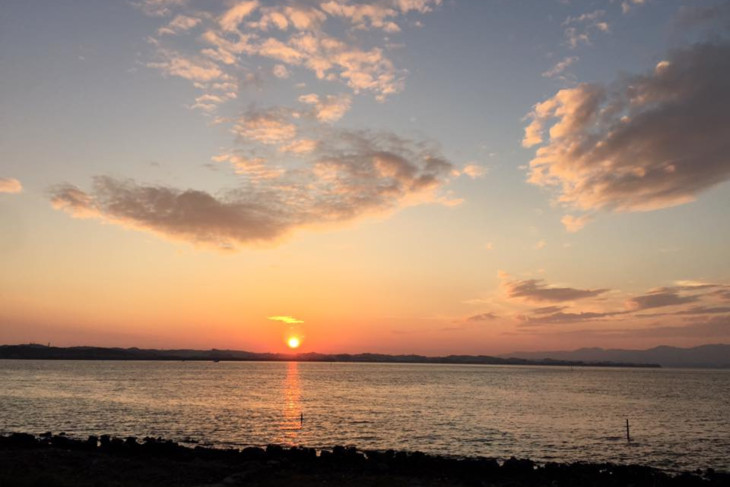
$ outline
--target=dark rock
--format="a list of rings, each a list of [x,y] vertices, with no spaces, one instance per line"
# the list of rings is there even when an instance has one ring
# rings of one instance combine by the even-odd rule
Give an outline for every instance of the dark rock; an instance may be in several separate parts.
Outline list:
[[[510,473],[527,474],[532,473],[535,467],[534,462],[528,459],[516,459],[515,457],[511,457],[511,458],[505,461],[502,466],[502,470]]]
[[[266,456],[266,451],[261,448],[255,447],[247,447],[242,450],[240,454],[244,460],[263,460]]]
[[[53,436],[51,439],[51,445],[56,448],[68,449],[71,445],[71,441],[67,437],[58,435],[57,436]]]
[[[282,457],[284,453],[283,447],[279,445],[269,444],[271,445],[267,445],[266,450],[267,457],[270,459],[278,459]]]
[[[39,446],[38,442],[33,435],[25,433],[12,433],[7,439],[7,444],[10,446],[22,448],[35,448]]]

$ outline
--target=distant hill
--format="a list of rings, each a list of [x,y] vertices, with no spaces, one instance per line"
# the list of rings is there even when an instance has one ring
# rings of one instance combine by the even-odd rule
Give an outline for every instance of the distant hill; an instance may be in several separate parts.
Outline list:
[[[724,344],[710,344],[689,348],[682,348],[666,346],[660,346],[645,350],[633,350],[590,348],[584,348],[572,351],[520,352],[511,353],[502,357],[521,358],[531,360],[543,360],[548,359],[561,360],[627,362],[642,363],[655,363],[665,367],[720,368],[730,368],[730,345]]]
[[[365,353],[361,354],[341,354],[293,353],[287,354],[259,353],[231,350],[189,350],[185,349],[175,350],[142,349],[136,348],[110,348],[83,346],[77,347],[55,347],[33,344],[0,346],[0,359],[72,360],[150,360],[173,361],[282,361],[331,362],[409,363],[464,364],[581,366],[632,367],[659,367],[655,363],[619,363],[601,360],[582,360],[528,359],[516,357],[506,358],[489,356],[455,355],[440,357],[429,357],[417,355],[393,355]]]

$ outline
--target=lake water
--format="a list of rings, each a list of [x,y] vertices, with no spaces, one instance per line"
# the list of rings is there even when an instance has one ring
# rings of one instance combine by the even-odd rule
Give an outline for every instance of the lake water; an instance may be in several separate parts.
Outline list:
[[[530,458],[537,461],[603,461],[646,464],[669,470],[707,468],[730,470],[730,370],[565,368],[551,367],[312,363],[41,361],[0,360],[0,432],[62,432],[79,437],[104,434],[189,440],[218,447],[281,444],[322,448],[351,443],[362,449],[408,449],[440,454]],[[625,441],[625,419],[630,419],[632,443]]]

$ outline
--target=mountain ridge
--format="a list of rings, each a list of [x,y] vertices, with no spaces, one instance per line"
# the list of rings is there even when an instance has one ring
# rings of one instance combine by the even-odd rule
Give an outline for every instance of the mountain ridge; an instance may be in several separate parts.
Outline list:
[[[350,354],[323,354],[314,352],[300,353],[262,353],[233,350],[151,349],[83,346],[71,347],[57,347],[35,344],[23,345],[0,345],[0,359],[71,360],[148,360],[171,361],[280,361],[325,362],[394,363],[521,365],[584,366],[625,367],[659,367],[659,364],[643,363],[619,363],[604,361],[589,361],[542,359],[537,360],[514,357],[507,358],[484,355],[453,355],[433,357],[411,354],[394,355],[370,353]]]
[[[542,360],[547,358],[558,360],[607,361],[644,363],[645,362],[656,363],[664,367],[713,368],[730,368],[730,344],[707,344],[698,346],[685,348],[664,345],[642,350],[620,349],[607,349],[596,347],[584,348],[568,351],[514,352],[500,357],[521,358],[531,360]]]

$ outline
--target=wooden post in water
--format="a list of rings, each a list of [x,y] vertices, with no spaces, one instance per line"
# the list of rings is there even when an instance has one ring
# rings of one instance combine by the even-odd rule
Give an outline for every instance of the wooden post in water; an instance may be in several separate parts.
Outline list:
[[[627,442],[629,443],[631,442],[630,433],[629,423],[629,419],[627,417],[626,422],[626,432]]]

